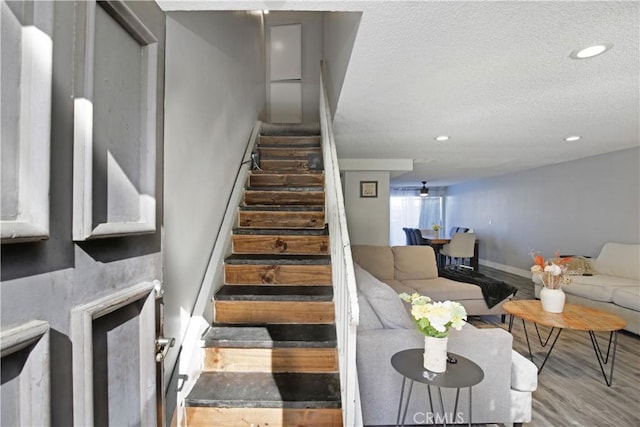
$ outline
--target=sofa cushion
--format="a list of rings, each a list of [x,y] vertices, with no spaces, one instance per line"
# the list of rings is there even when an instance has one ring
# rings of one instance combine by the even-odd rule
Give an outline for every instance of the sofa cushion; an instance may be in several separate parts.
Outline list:
[[[629,244],[613,243],[609,242],[604,245],[600,253],[595,261],[595,271],[599,274],[621,277],[631,279],[640,280],[640,270],[639,266],[640,254],[640,244]]]
[[[453,301],[472,300],[480,300],[484,302],[481,288],[475,285],[459,282],[444,278],[437,278],[425,280],[407,280],[402,283],[412,288],[421,295],[425,295],[435,301],[442,301],[449,300]]]
[[[403,282],[392,280],[390,281],[384,281],[384,283],[391,287],[397,294],[404,293],[412,294],[413,293],[417,291],[413,288],[407,285]]]
[[[613,301],[616,305],[640,312],[640,286],[631,287],[619,288],[615,289],[613,293]]]
[[[438,271],[435,257],[435,253],[432,247],[424,245],[419,246],[394,246],[392,249],[394,262],[394,279],[402,281],[417,279],[433,279],[438,277]]]
[[[359,317],[358,330],[362,330],[383,329],[383,326],[369,302],[365,295],[358,290],[357,297],[358,295]]]
[[[403,302],[392,288],[374,277],[373,275],[357,264],[354,264],[354,268],[357,286],[359,291],[365,296],[384,328],[390,329],[399,328],[408,329],[416,327],[406,311]]]
[[[353,261],[367,271],[380,280],[385,281],[394,279],[394,258],[390,246],[358,245],[351,245]]]
[[[613,302],[613,294],[616,289],[622,287],[638,287],[638,281],[619,277],[599,275],[591,276],[572,276],[572,282],[568,285],[561,286],[565,293],[574,295],[593,300],[605,302]]]

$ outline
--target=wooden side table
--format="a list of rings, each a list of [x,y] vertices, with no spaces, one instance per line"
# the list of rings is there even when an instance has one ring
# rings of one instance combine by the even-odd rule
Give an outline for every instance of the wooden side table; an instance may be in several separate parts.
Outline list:
[[[626,321],[619,316],[600,310],[584,306],[572,304],[565,304],[563,313],[551,313],[543,310],[540,300],[518,300],[504,303],[503,308],[510,315],[509,332],[512,331],[514,317],[521,318],[530,355],[533,363],[533,355],[525,323],[527,321],[534,323],[536,332],[541,346],[546,347],[557,328],[557,332],[543,361],[537,372],[541,372],[563,329],[569,329],[589,332],[593,348],[601,370],[607,385],[611,387],[617,347],[617,332],[626,326]],[[610,332],[606,354],[600,349],[595,332]],[[538,324],[552,328],[547,337],[543,340],[538,329]],[[609,363],[609,355],[611,364],[609,376],[605,373],[604,366]]]
[[[456,398],[453,413],[455,418],[457,411],[460,388],[467,387],[469,391],[468,410],[468,425],[471,426],[472,412],[472,387],[482,381],[484,374],[481,368],[475,363],[468,359],[453,353],[447,353],[455,359],[457,363],[447,363],[447,370],[443,373],[433,373],[423,368],[423,348],[417,348],[400,351],[392,356],[391,363],[395,370],[403,376],[403,380],[397,416],[396,426],[399,425],[406,380],[410,379],[410,383],[401,424],[404,426],[414,381],[426,384],[428,389],[430,409],[435,413],[431,392],[431,386],[436,386],[442,414],[442,423],[446,427],[446,414],[442,397],[441,387],[456,388]]]

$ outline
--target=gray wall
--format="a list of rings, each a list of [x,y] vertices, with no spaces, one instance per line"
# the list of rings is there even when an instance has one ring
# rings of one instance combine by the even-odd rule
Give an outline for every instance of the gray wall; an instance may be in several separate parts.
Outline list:
[[[1,251],[1,324],[3,328],[33,319],[48,321],[51,325],[50,348],[52,425],[68,426],[73,424],[71,343],[69,334],[70,326],[70,311],[74,306],[88,302],[143,281],[162,279],[161,262],[161,208],[157,210],[156,222],[158,231],[147,235],[112,238],[76,243],[72,242],[73,148],[73,136],[74,32],[74,2],[54,2],[54,32],[49,32],[53,38],[53,80],[51,133],[50,186],[50,239],[33,243],[3,244]],[[164,15],[155,3],[128,2],[128,6],[154,34],[159,41],[159,63],[164,63]],[[157,165],[162,163],[163,103],[159,101],[157,113]],[[116,347],[110,347],[111,356],[120,349],[127,352],[127,347],[138,346],[138,336],[130,337]],[[158,166],[156,176],[157,206],[162,206],[162,170]],[[130,316],[122,311],[109,319],[126,329]],[[161,66],[158,77],[158,100],[163,100],[164,74]],[[137,387],[136,378],[119,378],[121,388]],[[136,395],[123,410],[126,414],[135,403]],[[107,399],[98,392],[98,400]],[[96,359],[106,356],[98,352]],[[109,391],[115,391],[113,383]],[[97,375],[108,375],[106,371]]]
[[[540,250],[544,256],[550,257],[557,248],[563,253],[596,256],[605,242],[640,243],[640,148],[630,149],[535,169],[452,186],[447,188],[447,227],[456,226],[473,227],[480,238],[480,258],[488,265],[518,269],[526,273],[532,263],[528,253],[529,249]]]
[[[361,12],[324,12],[324,19],[323,41],[324,45],[324,58],[327,62],[326,67],[326,85],[332,114],[335,116],[341,90],[346,76],[348,65],[356,38],[362,14]]]
[[[345,171],[344,176],[344,189],[345,207],[351,244],[388,245],[389,241],[390,206],[389,197],[389,172],[367,172]],[[378,181],[378,198],[360,198],[360,181]]]
[[[248,12],[175,12],[167,15],[167,29],[165,161],[164,252],[165,302],[165,335],[177,338],[177,345],[168,354],[165,366],[169,376],[176,363],[181,342],[196,300],[223,217],[229,195],[254,123],[261,117],[265,103],[265,49],[263,25],[261,14]]]

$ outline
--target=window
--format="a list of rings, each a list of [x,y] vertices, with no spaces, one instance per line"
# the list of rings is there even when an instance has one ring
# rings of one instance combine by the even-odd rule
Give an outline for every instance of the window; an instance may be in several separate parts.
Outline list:
[[[406,245],[406,238],[403,227],[423,229],[430,229],[434,223],[443,226],[443,196],[441,192],[433,188],[430,189],[430,196],[424,197],[419,196],[419,188],[390,188],[390,245]]]

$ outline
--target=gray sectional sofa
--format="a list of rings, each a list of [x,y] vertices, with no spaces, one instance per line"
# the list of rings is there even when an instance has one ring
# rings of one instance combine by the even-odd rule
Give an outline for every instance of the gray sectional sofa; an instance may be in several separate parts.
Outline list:
[[[513,295],[509,295],[501,302],[491,307],[487,303],[479,286],[449,279],[444,277],[439,277],[438,269],[433,248],[425,245],[415,246],[396,246],[352,245],[353,260],[380,280],[393,288],[396,292],[419,293],[428,296],[434,300],[456,300],[464,306],[468,315],[482,315],[505,314],[501,304],[511,299]]]
[[[640,335],[640,244],[625,244],[609,242],[603,246],[598,256],[588,261],[587,272],[591,276],[575,275],[571,276],[571,284],[562,286],[566,296],[566,302],[576,304],[588,306],[618,315],[627,321],[626,330]],[[533,276],[536,297],[538,297],[542,286],[539,277]]]
[[[398,297],[398,292],[411,291],[405,283],[394,279],[394,266],[401,266],[400,276],[407,280],[413,274],[425,274],[425,266],[436,270],[426,272],[437,276],[434,251],[429,247],[413,246],[392,248],[387,246],[356,246],[351,247],[354,258],[360,317],[357,338],[357,364],[360,394],[363,414],[363,421],[366,426],[395,425],[403,377],[391,365],[390,360],[395,353],[404,349],[424,347],[424,337],[417,329],[410,317],[406,306]],[[473,388],[472,403],[472,423],[484,423],[517,424],[531,421],[532,393],[537,387],[537,369],[533,363],[512,349],[512,337],[505,329],[498,328],[478,329],[467,323],[461,331],[450,331],[448,350],[474,361],[484,370],[484,379]],[[430,419],[427,387],[422,384],[415,384],[406,420],[407,424],[422,424]],[[420,292],[437,300],[455,300],[465,294],[460,286],[475,286],[461,283],[440,282],[450,286],[451,293],[446,296],[445,285],[433,288],[438,290],[438,295]],[[457,416],[461,416],[466,424],[468,420],[467,405],[467,391],[461,393]],[[456,392],[452,389],[443,389],[446,411],[452,411]],[[476,300],[483,298],[478,295],[471,306],[482,312],[490,311]],[[391,277],[390,283],[375,276]],[[498,309],[490,314],[501,313]],[[431,420],[436,419],[431,411]],[[414,263],[416,258],[423,262]]]

